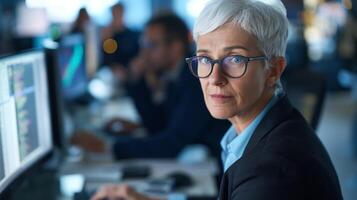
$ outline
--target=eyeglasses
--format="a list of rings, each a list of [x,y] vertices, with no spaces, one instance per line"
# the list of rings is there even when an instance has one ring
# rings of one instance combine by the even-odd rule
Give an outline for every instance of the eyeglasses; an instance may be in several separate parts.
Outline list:
[[[219,64],[221,68],[223,73],[228,77],[233,78],[240,78],[246,73],[247,69],[248,62],[252,61],[261,60],[268,60],[267,56],[246,57],[239,55],[230,55],[232,56],[227,56],[221,59],[214,60],[206,56],[197,56],[186,58],[186,61],[189,66],[191,71],[193,75],[199,78],[207,78],[212,73],[214,64]]]

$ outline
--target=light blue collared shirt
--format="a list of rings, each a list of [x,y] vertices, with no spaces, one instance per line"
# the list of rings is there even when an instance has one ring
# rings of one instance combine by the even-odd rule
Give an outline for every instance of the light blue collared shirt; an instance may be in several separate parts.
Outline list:
[[[251,137],[255,131],[255,130],[265,115],[278,100],[278,96],[274,95],[273,96],[269,102],[254,120],[238,135],[233,125],[226,133],[223,137],[220,144],[221,144],[222,150],[222,158],[224,170],[225,171],[234,163],[241,158],[246,147]]]

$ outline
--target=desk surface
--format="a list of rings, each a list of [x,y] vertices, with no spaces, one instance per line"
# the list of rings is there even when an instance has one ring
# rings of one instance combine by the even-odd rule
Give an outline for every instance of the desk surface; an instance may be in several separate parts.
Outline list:
[[[86,180],[87,189],[91,190],[99,187],[104,184],[113,183],[117,184],[122,183],[126,183],[132,185],[139,191],[143,188],[147,187],[147,180],[157,179],[161,179],[170,173],[179,171],[190,175],[195,184],[193,186],[186,189],[173,192],[179,192],[191,196],[217,196],[217,190],[215,176],[218,172],[217,163],[213,160],[209,160],[201,163],[189,164],[180,163],[175,160],[162,159],[148,160],[137,159],[135,160],[129,160],[118,162],[105,162],[99,163],[87,162],[69,162],[63,165],[59,171],[59,175],[80,174],[84,176]],[[123,180],[122,177],[121,169],[126,166],[134,166],[148,166],[151,170],[151,176],[147,179],[137,179]]]
[[[63,188],[61,188],[61,177],[68,175],[79,174],[87,179],[86,188],[90,191],[98,188],[104,184],[113,183],[117,184],[122,183],[127,183],[129,184],[139,191],[143,188],[147,187],[147,180],[143,179],[122,180],[120,169],[129,165],[143,165],[151,167],[151,175],[150,179],[161,178],[172,172],[181,171],[189,174],[195,183],[192,187],[172,192],[185,194],[189,196],[200,197],[217,197],[217,191],[215,175],[217,172],[217,164],[212,160],[195,164],[183,164],[173,160],[125,160],[127,161],[115,162],[91,163],[85,162],[67,163],[63,163],[59,169],[53,169],[46,167],[42,167],[38,169],[20,183],[15,186],[7,200],[30,200],[35,199],[58,200],[71,200],[72,198],[63,194]],[[64,185],[71,190],[71,187],[78,188],[83,188],[75,181],[71,183],[67,181]]]

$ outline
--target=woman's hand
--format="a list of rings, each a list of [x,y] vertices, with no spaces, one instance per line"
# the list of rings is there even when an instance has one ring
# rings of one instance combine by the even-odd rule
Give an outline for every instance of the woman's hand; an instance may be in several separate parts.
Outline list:
[[[157,199],[153,199],[140,194],[130,187],[126,185],[106,185],[101,188],[91,199],[92,200],[140,200],[159,200]]]

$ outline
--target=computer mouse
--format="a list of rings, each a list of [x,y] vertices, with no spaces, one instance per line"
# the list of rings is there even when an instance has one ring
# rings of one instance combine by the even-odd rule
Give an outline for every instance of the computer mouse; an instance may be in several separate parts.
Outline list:
[[[194,184],[193,178],[188,174],[184,172],[173,172],[169,174],[166,177],[172,180],[173,180],[173,189],[179,189],[191,186]]]

